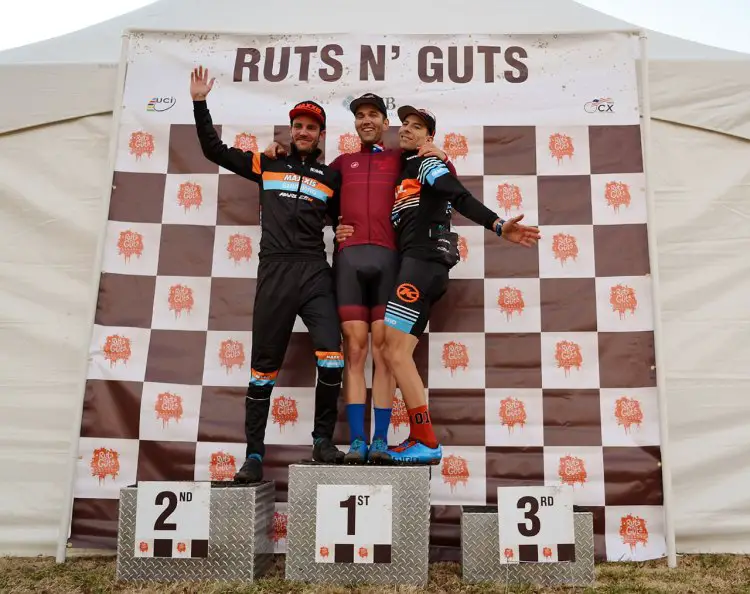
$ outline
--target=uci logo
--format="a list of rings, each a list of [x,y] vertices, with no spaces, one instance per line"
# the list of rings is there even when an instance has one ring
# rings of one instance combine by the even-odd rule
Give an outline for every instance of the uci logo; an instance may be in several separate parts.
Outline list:
[[[176,101],[176,97],[154,97],[147,103],[146,111],[151,112],[162,112],[166,111],[170,109],[175,105]]]
[[[584,110],[587,113],[613,113],[614,103],[612,99],[608,98],[597,98],[592,101],[588,102],[584,105]]]
[[[397,289],[397,295],[401,301],[408,303],[412,303],[416,302],[419,298],[419,292],[417,288],[413,285],[409,283],[402,283]]]

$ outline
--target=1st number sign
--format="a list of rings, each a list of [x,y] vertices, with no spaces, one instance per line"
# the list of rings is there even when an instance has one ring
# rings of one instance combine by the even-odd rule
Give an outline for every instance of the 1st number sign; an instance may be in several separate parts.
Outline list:
[[[391,563],[392,527],[392,485],[317,485],[315,562],[320,563]]]

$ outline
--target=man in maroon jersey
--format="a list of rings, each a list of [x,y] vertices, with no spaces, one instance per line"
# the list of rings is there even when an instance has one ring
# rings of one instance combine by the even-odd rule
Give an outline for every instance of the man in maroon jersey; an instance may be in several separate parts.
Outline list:
[[[382,352],[385,334],[384,315],[387,302],[397,278],[400,262],[390,217],[395,195],[394,190],[401,171],[401,149],[386,149],[383,144],[383,137],[389,126],[387,107],[383,98],[368,92],[350,103],[350,108],[355,118],[355,129],[361,141],[360,151],[340,155],[328,166],[340,172],[342,177],[340,222],[354,228],[353,234],[338,245],[334,268],[336,276],[336,293],[344,340],[344,357],[345,363],[343,384],[352,446],[344,458],[347,463],[379,462],[386,451],[395,381],[386,364]],[[375,427],[371,446],[367,446],[368,431],[364,427],[366,393],[365,368],[369,333],[372,334],[373,381],[372,385]],[[420,149],[421,156],[432,156],[446,162],[447,155],[430,142]],[[280,146],[274,143],[265,150],[268,156],[279,154]],[[452,164],[447,167],[455,174]]]

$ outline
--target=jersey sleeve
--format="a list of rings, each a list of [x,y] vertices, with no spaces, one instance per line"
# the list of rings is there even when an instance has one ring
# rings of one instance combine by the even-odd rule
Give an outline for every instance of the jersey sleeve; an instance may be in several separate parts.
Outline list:
[[[342,161],[342,157],[343,156],[339,155],[329,164],[329,167],[335,171],[339,172],[341,171]]]
[[[419,164],[418,181],[424,186],[428,186],[447,199],[456,210],[464,216],[487,229],[492,230],[494,222],[500,217],[473,196],[450,170],[448,165],[433,156],[425,159]]]
[[[262,179],[263,166],[265,157],[261,154],[230,147],[223,143],[216,132],[206,101],[193,101],[196,130],[202,151],[205,157],[212,162],[249,180],[260,183]]]

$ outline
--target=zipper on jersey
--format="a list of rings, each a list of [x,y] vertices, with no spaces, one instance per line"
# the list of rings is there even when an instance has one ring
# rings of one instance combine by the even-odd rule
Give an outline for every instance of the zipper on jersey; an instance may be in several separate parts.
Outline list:
[[[299,249],[299,246],[297,244],[299,222],[298,215],[298,208],[299,202],[301,198],[301,190],[302,180],[305,175],[305,168],[306,166],[304,157],[300,155],[301,168],[301,172],[299,182],[298,181],[297,197],[295,201],[294,217],[295,221],[294,229],[293,244],[295,250]]]
[[[371,178],[371,164],[373,152],[372,153],[373,148],[371,147],[367,158],[368,168],[366,182],[366,194],[367,222],[366,226],[368,230],[368,244],[372,244],[372,233],[371,229],[372,223],[371,224],[370,202],[371,198],[370,194]]]

